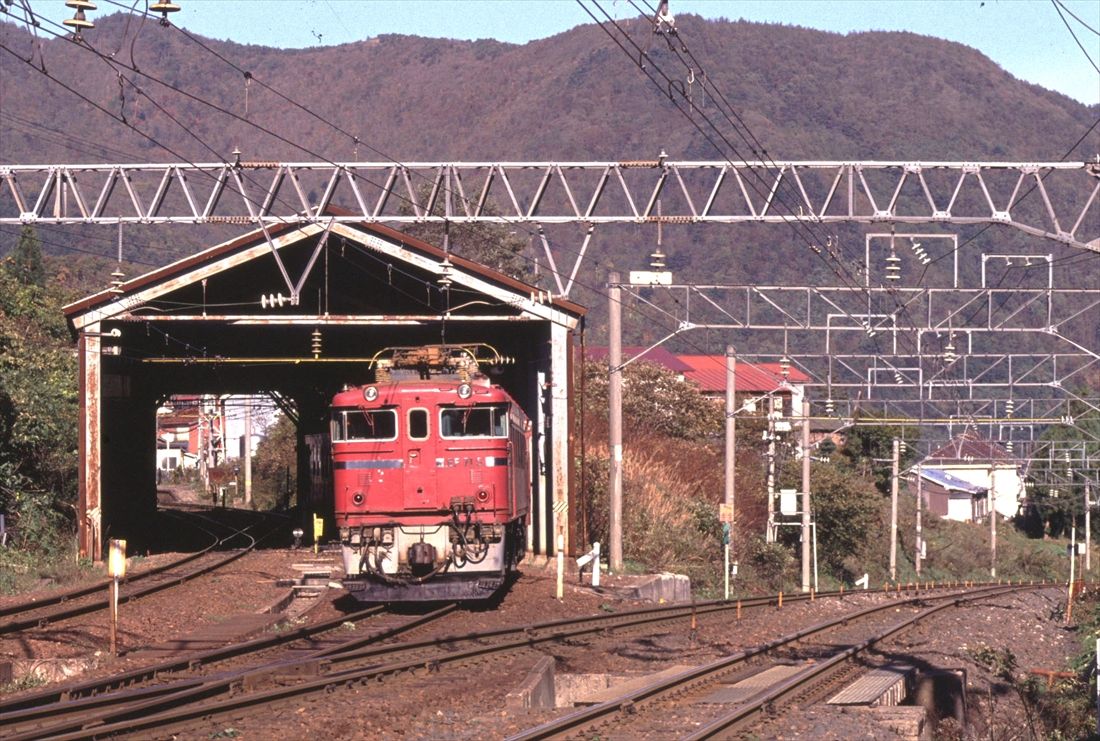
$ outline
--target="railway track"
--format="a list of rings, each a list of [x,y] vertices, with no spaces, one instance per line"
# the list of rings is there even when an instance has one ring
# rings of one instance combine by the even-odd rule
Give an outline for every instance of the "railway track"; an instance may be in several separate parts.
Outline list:
[[[13,738],[87,738],[102,735],[175,729],[195,720],[245,712],[261,706],[420,669],[436,671],[445,666],[607,631],[650,628],[663,623],[730,614],[736,610],[777,604],[778,596],[729,602],[719,601],[651,607],[617,613],[557,620],[543,623],[384,645],[376,645],[381,638],[359,639],[256,666],[183,679],[157,686],[103,694],[105,685],[72,687],[20,700],[26,710],[16,710],[13,703],[0,704],[0,725],[38,724]],[[110,685],[116,687],[183,669],[186,656],[171,667],[149,667],[136,674],[111,678]],[[787,596],[787,602],[809,599],[809,595]],[[64,692],[81,694],[83,699],[67,700]],[[65,705],[75,701],[71,714]],[[28,709],[28,702],[36,703],[37,709]],[[66,719],[57,722],[59,710]],[[816,595],[820,598],[842,593]],[[40,703],[53,703],[47,709]]]
[[[250,525],[244,528],[231,528],[228,535],[222,536],[206,528],[201,528],[209,539],[205,547],[161,565],[126,577],[121,584],[119,602],[126,603],[186,582],[232,563],[253,549],[270,531],[255,536],[247,532],[256,526]],[[108,608],[107,592],[110,581],[105,579],[88,586],[80,587],[0,608],[0,618],[8,618],[0,621],[0,637],[70,619]],[[236,540],[242,540],[242,546],[224,554],[218,554],[218,549],[228,547]],[[191,565],[190,569],[177,573],[180,569]]]
[[[762,689],[715,717],[685,738],[704,739],[740,732],[766,712],[774,712],[777,706],[793,697],[813,695],[816,684],[836,678],[847,662],[876,645],[938,612],[969,602],[1040,586],[1006,586],[992,585],[963,594],[924,595],[885,603],[815,625],[761,645],[658,680],[614,699],[575,711],[510,737],[509,741],[580,737],[585,734],[595,734],[601,737],[632,737],[631,727],[646,726],[652,734],[655,724],[646,721],[658,708],[667,713],[668,704],[678,702],[689,696],[696,698],[722,680],[747,667],[749,662],[773,655],[802,641],[904,606],[921,607],[916,614],[875,631],[870,637],[804,662],[803,668],[790,673],[769,688]],[[673,730],[658,727],[657,735],[667,737]],[[929,602],[943,602],[936,607],[923,608]]]

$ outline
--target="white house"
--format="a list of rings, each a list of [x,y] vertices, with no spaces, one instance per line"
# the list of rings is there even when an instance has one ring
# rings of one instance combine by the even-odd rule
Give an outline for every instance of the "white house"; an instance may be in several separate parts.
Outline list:
[[[971,430],[957,436],[921,462],[921,468],[943,472],[958,480],[987,491],[993,506],[1004,519],[1016,516],[1025,497],[1024,476],[1025,472],[1020,461],[997,443],[983,439]],[[983,516],[975,512],[978,517]]]

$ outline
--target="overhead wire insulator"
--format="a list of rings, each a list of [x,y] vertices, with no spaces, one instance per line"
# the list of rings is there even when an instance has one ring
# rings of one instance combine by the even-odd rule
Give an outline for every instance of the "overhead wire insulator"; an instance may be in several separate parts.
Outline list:
[[[650,256],[650,266],[655,270],[663,270],[666,266],[666,256],[662,249],[663,235],[662,225],[663,221],[662,214],[662,204],[660,199],[657,200],[657,244],[655,250]]]
[[[160,12],[162,17],[159,23],[163,26],[169,26],[168,14],[180,11],[180,6],[174,2],[158,1],[149,6],[149,10],[153,12]]]
[[[889,281],[898,281],[901,276],[901,259],[892,248],[890,255],[886,259],[885,277]]]
[[[959,359],[954,342],[954,337],[953,333],[949,337],[947,343],[944,348],[944,361],[946,365],[954,364]]]
[[[444,257],[444,259],[440,264],[440,274],[437,283],[444,288],[449,288],[453,281],[451,277],[453,266],[448,257]]]
[[[64,25],[74,29],[74,36],[78,39],[82,38],[82,31],[94,28],[94,23],[86,18],[85,12],[98,9],[95,3],[88,0],[66,0],[65,5],[75,10],[73,18],[63,20]]]
[[[833,399],[830,398],[825,400],[825,411],[827,415],[832,416],[835,410],[835,404]]]
[[[121,270],[121,266],[119,266],[110,274],[111,278],[110,285],[111,285],[110,292],[116,294],[122,294],[123,292],[122,286],[125,281],[125,275]]]
[[[784,353],[779,362],[781,375],[786,379],[789,378],[791,370],[791,359]]]
[[[314,359],[319,358],[322,350],[322,334],[318,327],[311,332],[311,349]]]
[[[1014,414],[1015,406],[1014,400],[1010,398],[1006,401],[1005,408],[1005,413],[1007,417],[1011,417]]]

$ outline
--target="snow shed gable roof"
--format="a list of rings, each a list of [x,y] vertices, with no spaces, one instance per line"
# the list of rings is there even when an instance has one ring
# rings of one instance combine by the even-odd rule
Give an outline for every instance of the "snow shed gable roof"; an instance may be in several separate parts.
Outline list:
[[[267,228],[272,240],[269,244],[260,228],[143,274],[123,283],[118,290],[107,289],[65,306],[62,310],[74,332],[90,322],[101,321],[131,310],[146,301],[196,283],[236,266],[256,260],[274,260],[273,248],[278,254],[324,233],[322,224],[279,224]],[[449,258],[451,265],[450,276],[456,287],[489,294],[515,309],[541,319],[551,319],[573,327],[586,312],[584,307],[564,299],[555,298],[535,287],[480,264],[453,254],[447,255],[440,248],[380,224],[353,224],[333,223],[330,235],[350,240],[370,250],[388,255],[421,270],[434,280],[442,274],[444,258]]]

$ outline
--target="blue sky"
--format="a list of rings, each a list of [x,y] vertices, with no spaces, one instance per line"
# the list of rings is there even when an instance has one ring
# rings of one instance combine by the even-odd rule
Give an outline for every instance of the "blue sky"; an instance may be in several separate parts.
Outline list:
[[[1095,0],[1060,0],[1065,17],[1086,51],[1081,50],[1059,15],[1053,0],[671,0],[672,14],[693,13],[710,17],[790,24],[843,33],[870,30],[904,30],[959,42],[978,49],[1017,77],[1057,90],[1085,103],[1100,103],[1100,77],[1085,53],[1100,67],[1100,36],[1071,16],[1070,12],[1093,29],[1100,30],[1100,3]],[[177,0],[183,10],[173,15],[172,21],[202,35],[245,43],[291,48],[347,43],[387,33],[466,39],[492,38],[517,44],[559,33],[592,20],[574,0]],[[637,12],[629,0],[598,0],[616,18],[634,17]],[[67,10],[60,0],[53,0],[55,11],[39,0],[32,5],[60,20]],[[98,13],[109,13],[134,1],[100,0]],[[633,0],[641,7],[656,0]]]

